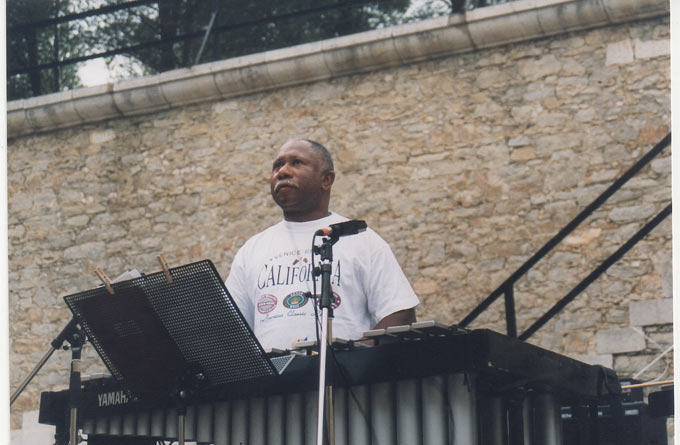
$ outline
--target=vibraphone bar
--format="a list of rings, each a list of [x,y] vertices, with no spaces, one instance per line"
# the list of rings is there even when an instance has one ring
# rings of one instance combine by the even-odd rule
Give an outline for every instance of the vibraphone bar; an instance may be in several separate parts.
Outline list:
[[[375,344],[372,348],[356,342],[338,342],[334,345],[329,380],[334,386],[335,444],[342,445],[422,444],[493,445],[524,443],[552,445],[562,444],[560,409],[563,404],[593,401],[612,393],[612,372],[600,367],[591,366],[488,330],[465,331],[428,321],[366,334]],[[281,375],[216,387],[199,395],[188,407],[185,422],[186,440],[219,445],[258,444],[314,444],[316,439],[316,375],[318,356],[301,352]],[[172,440],[177,439],[177,408],[172,406],[154,406],[153,402],[133,403],[121,396],[116,404],[117,389],[108,379],[86,384],[81,420],[82,430],[92,438],[104,436]],[[60,404],[46,401],[41,406],[41,423],[57,424],[63,418],[58,407],[48,411],[48,406]],[[61,393],[43,393],[43,398],[55,397]],[[608,386],[603,384],[603,372],[607,372]]]

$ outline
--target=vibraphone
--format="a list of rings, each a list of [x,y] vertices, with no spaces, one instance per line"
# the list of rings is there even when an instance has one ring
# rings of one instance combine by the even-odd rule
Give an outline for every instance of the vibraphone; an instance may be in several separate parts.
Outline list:
[[[407,327],[397,327],[367,333],[376,344],[370,347],[358,342],[336,342],[329,363],[329,380],[334,386],[334,437],[337,445],[438,444],[474,445],[526,444],[557,445],[562,443],[560,407],[567,404],[592,404],[621,390],[613,371],[583,363],[488,330],[467,331],[430,322],[419,322]],[[200,393],[188,406],[185,421],[185,438],[200,444],[230,445],[283,444],[315,444],[318,356],[302,350],[281,375],[210,388]],[[177,440],[177,408],[146,401],[133,404],[109,378],[85,383],[79,424],[91,443],[105,437],[128,438],[136,444],[143,438],[158,440]],[[63,430],[67,424],[67,391],[42,393],[39,422],[54,425]]]

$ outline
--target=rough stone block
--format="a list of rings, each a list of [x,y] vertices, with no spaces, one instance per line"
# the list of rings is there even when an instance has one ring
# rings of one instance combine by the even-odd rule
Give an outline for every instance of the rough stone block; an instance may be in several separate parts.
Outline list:
[[[635,57],[637,59],[644,59],[662,56],[666,56],[670,55],[670,40],[643,41],[636,39],[634,43]]]
[[[650,204],[643,204],[634,206],[616,208],[611,211],[609,215],[610,219],[614,222],[621,224],[629,223],[629,222],[641,220],[645,220],[654,214],[656,209],[654,205]]]
[[[111,129],[105,130],[96,130],[91,132],[89,139],[92,144],[100,144],[114,140],[116,135],[115,131]],[[82,197],[77,198],[81,199]]]
[[[531,160],[536,158],[536,154],[534,149],[530,147],[525,147],[523,148],[516,149],[511,152],[510,159],[513,161],[521,162]]]
[[[570,356],[575,359],[591,365],[596,365],[603,366],[609,368],[613,368],[613,357],[611,354],[589,355],[574,354]]]
[[[14,445],[30,445],[54,443],[55,426],[38,424],[38,411],[27,411],[22,413],[22,428],[19,430],[11,430],[11,443]]]
[[[629,38],[615,43],[608,44],[606,54],[606,65],[625,64],[633,62],[634,58],[634,54],[633,47]]]
[[[673,310],[672,299],[665,298],[663,299],[644,301],[635,301],[631,302],[629,311],[630,317],[630,324],[633,326],[645,326],[673,323]]]
[[[645,349],[646,345],[644,337],[633,328],[623,328],[619,329],[615,329],[601,330],[597,332],[597,350],[598,354],[612,354],[641,351]]]

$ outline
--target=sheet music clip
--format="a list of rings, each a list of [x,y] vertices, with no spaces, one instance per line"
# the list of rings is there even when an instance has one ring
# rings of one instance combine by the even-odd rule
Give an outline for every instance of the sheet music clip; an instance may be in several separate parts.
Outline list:
[[[173,281],[172,276],[169,270],[168,265],[162,253],[157,256],[157,257],[165,276],[167,280],[170,285]]]
[[[111,285],[111,281],[107,275],[105,274],[101,268],[97,268],[96,267],[95,272],[98,277],[102,282],[106,288],[108,292],[112,295],[115,293]]]

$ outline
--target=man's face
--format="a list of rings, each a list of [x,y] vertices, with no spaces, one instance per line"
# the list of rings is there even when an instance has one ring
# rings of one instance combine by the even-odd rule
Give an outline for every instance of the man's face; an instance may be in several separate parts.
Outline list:
[[[280,148],[273,163],[270,185],[273,199],[282,209],[286,219],[303,221],[324,216],[328,209],[328,194],[334,178],[333,173],[326,170],[320,156],[308,142],[300,140],[290,140]]]

